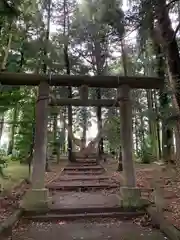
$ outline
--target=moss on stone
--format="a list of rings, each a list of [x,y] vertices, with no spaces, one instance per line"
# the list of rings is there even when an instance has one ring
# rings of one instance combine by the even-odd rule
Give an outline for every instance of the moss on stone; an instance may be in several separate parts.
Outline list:
[[[121,187],[120,191],[121,189],[122,203],[123,207],[130,208],[134,207],[141,208],[143,206],[143,202],[141,198],[141,192],[139,188],[133,188],[125,187]]]
[[[46,188],[42,189],[32,189],[30,190],[26,193],[21,205],[24,210],[29,211],[43,211],[48,210],[49,206],[49,204],[51,201],[51,199],[48,194],[48,189],[44,189]]]

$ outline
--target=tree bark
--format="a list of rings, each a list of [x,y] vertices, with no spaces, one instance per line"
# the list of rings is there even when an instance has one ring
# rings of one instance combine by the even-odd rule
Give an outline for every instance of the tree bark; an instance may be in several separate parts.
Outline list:
[[[86,139],[87,123],[88,123],[87,120],[87,110],[86,106],[83,106],[81,110],[80,111],[82,118],[82,136],[81,140],[82,142],[81,146],[83,148],[79,150],[82,151],[86,146],[87,139]],[[86,102],[87,102],[88,96],[88,86],[84,85],[82,85],[79,90],[80,98],[80,99],[83,103]]]
[[[59,145],[58,146],[57,132],[58,128],[57,130],[57,114],[54,114],[53,119],[53,144],[54,142],[53,154],[57,154]]]
[[[5,71],[8,58],[9,54],[9,51],[11,47],[12,40],[13,34],[11,33],[12,27],[12,21],[9,26],[9,32],[8,30],[9,34],[7,42],[7,47],[5,49],[3,60],[1,64],[1,71]]]
[[[171,153],[173,141],[173,133],[172,128],[168,126],[167,122],[165,120],[166,112],[169,107],[170,103],[170,100],[167,93],[167,90],[164,88],[159,91],[159,96],[160,110],[162,117],[162,156],[164,161],[167,162],[171,159]],[[156,61],[157,65],[156,69],[158,77],[163,78],[165,78],[165,72],[164,70],[166,66],[165,61],[162,54],[163,53],[160,46],[155,43],[154,44],[154,49],[156,56]]]
[[[15,107],[13,110],[13,122],[11,128],[10,135],[10,139],[8,147],[7,155],[11,155],[13,153],[14,145],[14,141],[16,126],[15,122],[16,124],[18,113],[18,108],[17,103]]]
[[[180,89],[180,81],[179,83],[180,75],[180,58],[178,46],[176,39],[176,35],[174,30],[173,30],[171,21],[169,16],[168,9],[166,5],[166,0],[157,0],[156,3],[155,7],[156,17],[158,21],[158,25],[160,32],[160,33],[162,40],[162,44],[166,54],[170,73],[171,73],[172,77],[173,89],[178,106],[179,110],[180,108],[180,93],[179,95]]]
[[[160,121],[157,117],[156,119],[156,126],[157,142],[157,149],[158,147],[157,152],[157,158],[158,156],[157,160],[162,158],[161,144],[160,131]],[[158,103],[157,105],[158,99],[157,93],[158,92],[154,91],[154,97],[155,101],[154,101],[156,116],[158,116],[159,110]]]
[[[180,147],[179,149],[180,143],[180,124],[179,117],[176,122],[175,129],[176,146],[176,152],[175,161],[177,162],[175,162],[179,169],[180,165],[180,160],[179,162],[180,156]],[[173,94],[172,96],[172,100],[173,106],[175,110],[175,112],[176,110],[178,115],[179,113],[179,109],[175,95]],[[172,83],[173,85],[172,78],[171,74],[168,67],[167,65],[167,69],[170,85],[171,87]]]
[[[102,112],[101,107],[97,107],[97,115],[98,131],[100,132],[102,128]],[[102,158],[103,150],[103,138],[101,138],[98,144],[98,152],[100,160]],[[96,91],[98,101],[100,98],[101,100],[101,90],[99,87]]]
[[[139,125],[137,115],[136,113],[135,117],[135,121],[133,122],[135,122],[134,126],[135,134],[135,148],[136,156],[140,157],[139,156],[139,138],[138,125]]]
[[[47,10],[47,28],[45,34],[44,46],[43,51],[43,56],[44,60],[43,58],[42,72],[45,74],[47,74],[48,67],[47,65],[48,51],[49,43],[50,27],[51,11],[51,7],[52,1],[50,0],[48,0],[47,5],[46,12]],[[46,157],[46,168],[45,168],[48,173],[50,171],[49,160],[47,156]]]
[[[3,131],[4,123],[4,112],[3,112],[0,117],[0,142],[1,140]]]

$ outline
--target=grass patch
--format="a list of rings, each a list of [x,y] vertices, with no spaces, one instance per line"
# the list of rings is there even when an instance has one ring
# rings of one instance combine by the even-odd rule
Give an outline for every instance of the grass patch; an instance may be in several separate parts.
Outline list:
[[[28,166],[23,164],[21,164],[18,162],[9,162],[8,165],[8,167],[4,169],[4,174],[9,178],[4,179],[1,177],[0,176],[0,180],[1,188],[2,188],[9,191],[10,190],[20,183],[22,180],[28,177]]]

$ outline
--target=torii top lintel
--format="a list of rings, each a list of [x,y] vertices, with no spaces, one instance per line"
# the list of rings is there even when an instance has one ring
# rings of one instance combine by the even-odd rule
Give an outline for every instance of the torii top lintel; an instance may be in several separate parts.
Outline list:
[[[21,85],[34,86],[38,85],[42,81],[48,81],[51,86],[67,86],[78,87],[82,85],[87,85],[88,87],[105,88],[117,88],[122,85],[127,85],[132,88],[153,89],[158,89],[163,87],[164,83],[164,79],[156,77],[134,76],[99,76],[77,75],[51,75],[51,78],[47,75],[34,74],[24,73],[2,72],[0,74],[0,83],[3,85]]]

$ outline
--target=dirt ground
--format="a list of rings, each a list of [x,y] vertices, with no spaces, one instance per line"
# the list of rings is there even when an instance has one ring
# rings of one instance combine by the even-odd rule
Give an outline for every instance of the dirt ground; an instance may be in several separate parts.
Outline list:
[[[19,207],[20,200],[22,199],[26,191],[29,189],[30,185],[31,184],[27,184],[26,181],[21,181],[18,185],[9,192],[5,191],[0,193],[0,223],[9,217],[14,211],[16,209]],[[58,177],[61,172],[62,169],[66,163],[64,162],[62,162],[59,166],[55,165],[52,165],[51,168],[51,172],[47,172],[46,175],[46,184],[51,182],[51,181],[57,177]]]
[[[161,165],[154,163],[150,164],[135,164],[137,185],[138,187],[142,188],[143,195],[150,200],[154,202],[154,195],[156,194],[156,198],[157,204],[161,206],[164,212],[164,216],[175,226],[180,229],[180,178],[177,172],[173,166],[167,166]],[[104,164],[104,165],[110,174],[118,181],[123,182],[123,178],[122,174],[116,171],[118,163],[114,161],[110,161]],[[156,193],[151,193],[151,188],[156,189]]]

